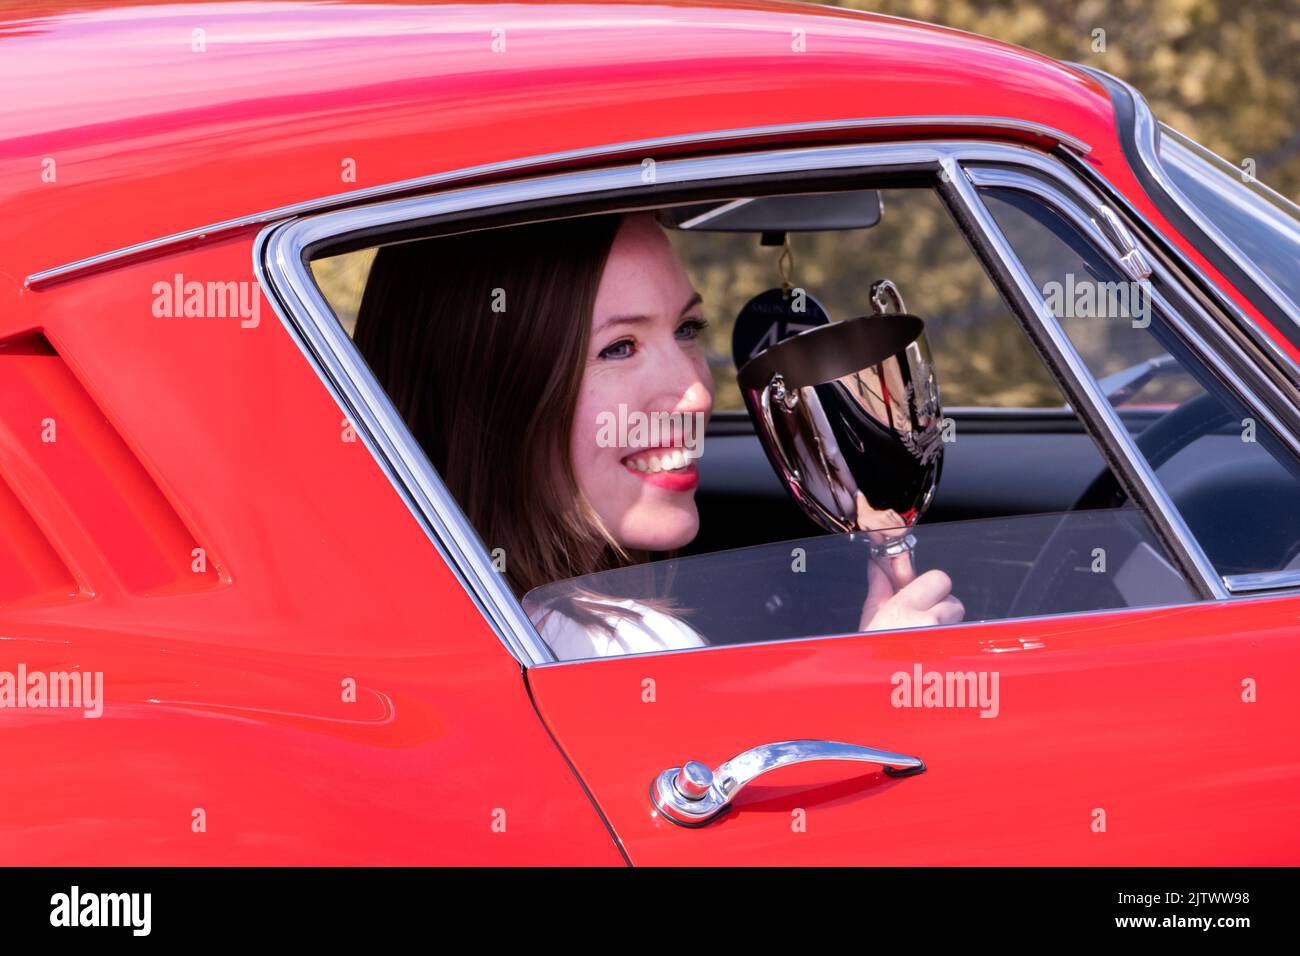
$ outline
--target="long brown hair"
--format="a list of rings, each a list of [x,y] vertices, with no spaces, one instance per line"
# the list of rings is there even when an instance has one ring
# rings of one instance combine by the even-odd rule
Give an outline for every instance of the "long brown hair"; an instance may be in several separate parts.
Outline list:
[[[570,456],[570,434],[586,360],[596,292],[623,215],[610,214],[467,233],[390,245],[377,251],[360,307],[353,340],[489,550],[503,549],[505,574],[518,596],[539,585],[631,563],[635,558],[617,544],[579,491]]]

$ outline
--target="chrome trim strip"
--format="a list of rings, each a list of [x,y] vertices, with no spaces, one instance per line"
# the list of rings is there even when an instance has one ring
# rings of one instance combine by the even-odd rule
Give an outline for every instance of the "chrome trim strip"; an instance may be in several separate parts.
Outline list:
[[[278,314],[389,475],[508,648],[524,666],[535,666],[555,659],[491,564],[483,545],[352,344],[314,282],[303,254],[308,247],[380,226],[471,211],[476,213],[529,201],[613,191],[626,192],[632,202],[645,186],[640,165],[565,173],[405,199],[276,224],[263,230],[254,251],[254,267]],[[703,183],[709,180],[833,169],[908,167],[931,172],[954,168],[953,157],[1039,166],[1059,177],[1064,168],[1026,146],[930,140],[916,143],[809,147],[753,153],[659,161],[656,183]],[[1134,498],[1148,507],[1157,529],[1168,524],[1175,557],[1185,546],[1178,532],[1187,533],[1166,497],[1146,494]],[[1145,464],[1112,410],[1095,433],[1115,442],[1115,451],[1136,468]],[[1188,556],[1189,579],[1213,596],[1227,596],[1217,576],[1205,584],[1206,567]],[[1093,386],[1079,392],[1088,402],[1109,408]],[[1025,320],[1041,319],[1046,306],[1038,295],[1038,309]],[[974,196],[974,188],[961,173],[954,176]],[[1003,239],[1002,259],[1011,253]]]
[[[1144,167],[1183,211],[1227,256],[1267,294],[1280,311],[1296,323],[1300,325],[1300,306],[1295,303],[1236,246],[1177,186],[1159,161],[1158,154],[1161,127],[1144,96],[1132,85],[1119,78],[1093,67],[1073,64],[1097,77],[1106,77],[1128,93],[1133,102],[1135,122],[1134,138]]]
[[[571,173],[558,173],[511,182],[401,199],[317,216],[292,223],[296,252],[377,227],[412,220],[422,220],[467,210],[483,210],[561,196],[579,198],[583,195],[611,191],[634,192],[649,185],[684,184],[737,177],[828,170],[851,170],[861,166],[898,165],[933,171],[954,143],[913,143],[790,148],[758,153],[730,154],[657,161],[654,184],[646,184],[640,163]],[[870,150],[870,159],[864,161],[864,150]]]
[[[1092,149],[1087,143],[1053,127],[1011,117],[936,115],[926,116],[876,117],[786,124],[674,135],[570,150],[490,163],[359,189],[290,204],[137,243],[30,274],[24,284],[35,290],[101,268],[110,263],[144,257],[173,245],[206,240],[243,229],[295,217],[325,212],[410,192],[508,174],[519,174],[560,164],[607,158],[691,145],[714,146],[754,138],[780,137],[837,132],[849,133],[897,128],[901,133],[927,127],[977,128],[1034,135],[1083,156]]]
[[[1229,575],[1224,577],[1225,585],[1234,593],[1243,593],[1300,587],[1300,569],[1283,569],[1275,571]]]
[[[980,198],[972,181],[950,161],[943,178],[949,194],[987,247],[999,259],[1022,304],[1038,319],[1038,329],[1027,328],[1056,370],[1079,414],[1110,439],[1110,446],[1120,453],[1112,456],[1106,448],[1108,461],[1132,500],[1145,508],[1162,542],[1199,594],[1210,599],[1229,596],[1220,578],[1158,480],[1114,408],[1107,401],[1074,346],[1046,304],[1041,293]],[[1042,332],[1046,339],[1039,339],[1035,332]]]

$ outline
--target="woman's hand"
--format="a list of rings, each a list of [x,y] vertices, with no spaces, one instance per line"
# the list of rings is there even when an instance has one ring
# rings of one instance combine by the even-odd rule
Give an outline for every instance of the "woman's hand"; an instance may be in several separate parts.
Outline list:
[[[862,631],[931,626],[956,623],[963,619],[965,608],[951,593],[952,581],[946,573],[936,569],[916,576],[910,548],[901,548],[894,554],[871,559],[868,568],[868,594],[863,607],[859,627]],[[862,492],[856,493],[857,525],[876,548],[903,542],[908,532],[906,523],[895,511],[882,511],[871,508]]]
[[[890,577],[876,560],[871,560],[868,569],[868,593],[861,615],[859,629],[863,631],[931,626],[956,623],[963,619],[965,610],[960,600],[951,595],[952,581],[946,573],[937,569],[928,571],[896,589]]]

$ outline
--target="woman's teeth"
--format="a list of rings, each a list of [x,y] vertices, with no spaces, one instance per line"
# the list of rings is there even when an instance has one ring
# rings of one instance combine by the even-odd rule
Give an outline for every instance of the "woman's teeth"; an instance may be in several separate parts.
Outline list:
[[[642,472],[656,473],[664,471],[672,471],[685,469],[689,463],[689,459],[683,450],[677,449],[671,452],[659,455],[653,454],[639,455],[625,459],[625,463],[629,468]]]

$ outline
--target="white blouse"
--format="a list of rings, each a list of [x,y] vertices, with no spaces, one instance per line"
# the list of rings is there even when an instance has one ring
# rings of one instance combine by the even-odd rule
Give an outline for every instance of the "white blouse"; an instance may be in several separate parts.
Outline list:
[[[602,613],[595,604],[584,604],[609,622],[611,630],[585,625],[554,609],[542,611],[533,618],[540,635],[559,660],[576,660],[704,646],[708,644],[699,633],[677,618],[631,600],[605,600],[603,604],[624,609],[636,615],[614,612]]]

